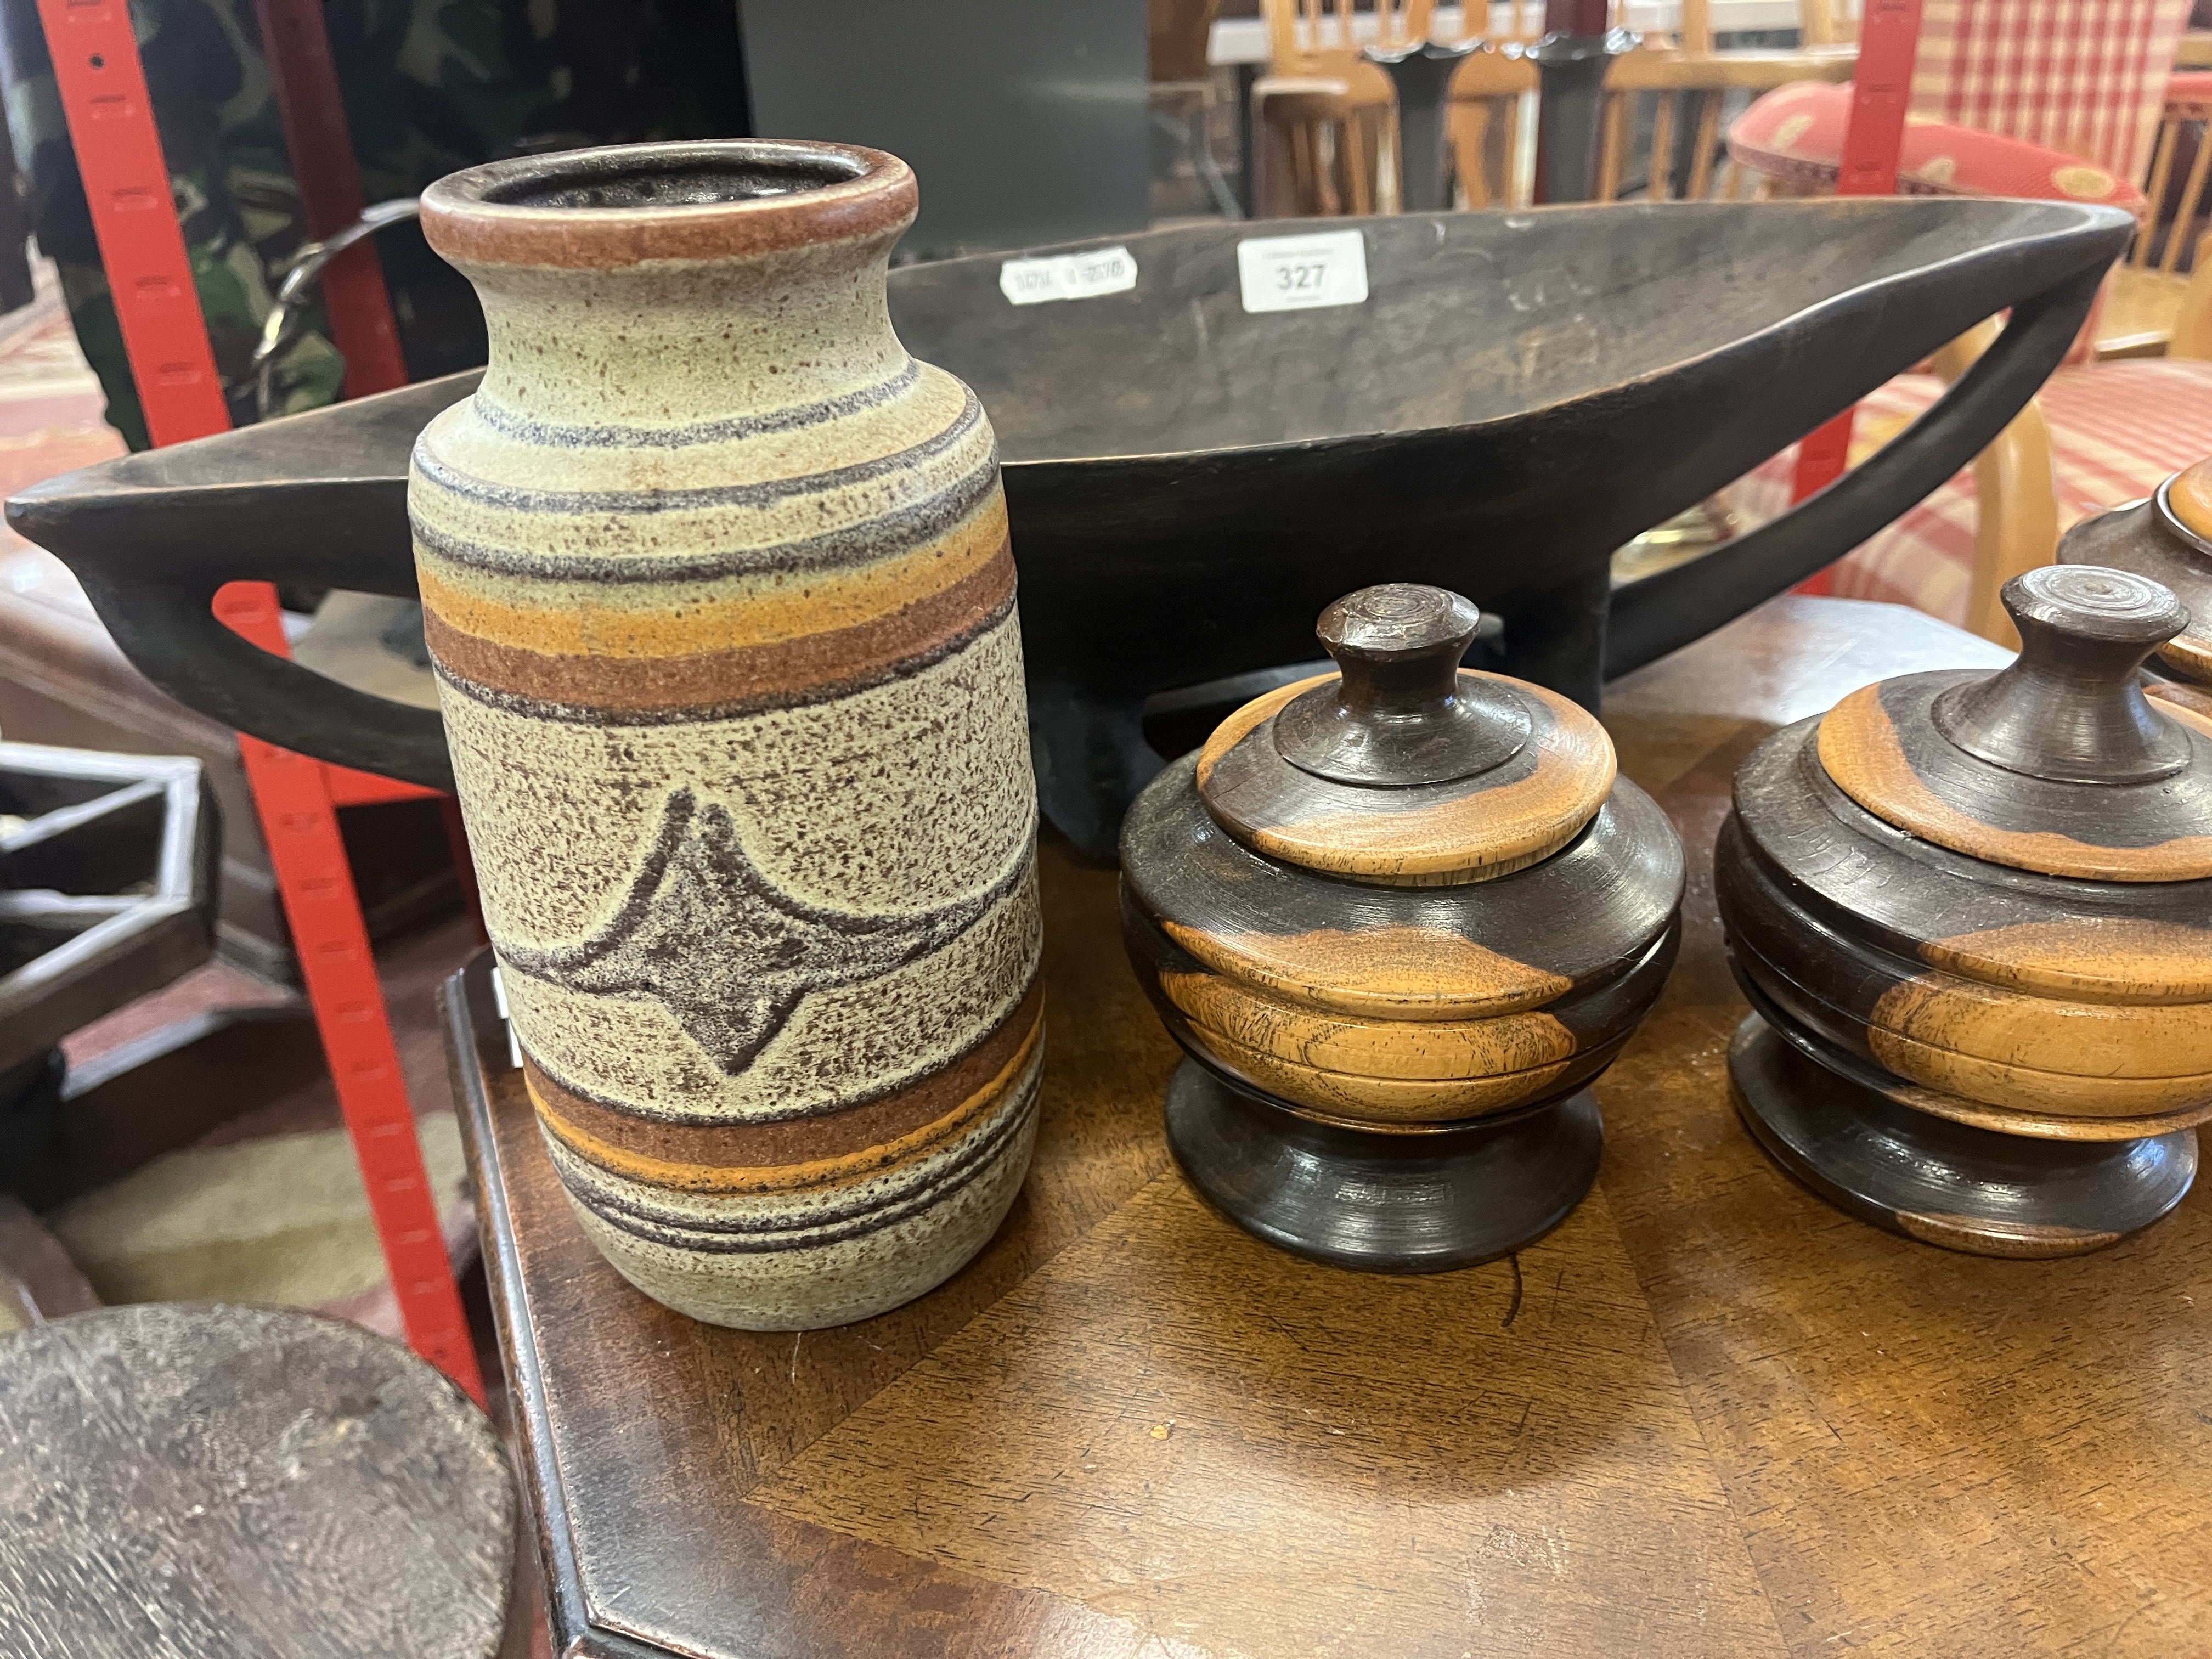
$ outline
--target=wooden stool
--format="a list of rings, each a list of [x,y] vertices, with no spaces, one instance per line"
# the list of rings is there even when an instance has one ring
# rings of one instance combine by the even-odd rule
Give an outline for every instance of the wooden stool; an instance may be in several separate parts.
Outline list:
[[[152,1304],[88,1311],[0,1340],[0,1651],[15,1659],[492,1659],[507,1624],[516,1503],[507,1462],[489,1423],[447,1380],[403,1349],[352,1326],[282,1309]]]

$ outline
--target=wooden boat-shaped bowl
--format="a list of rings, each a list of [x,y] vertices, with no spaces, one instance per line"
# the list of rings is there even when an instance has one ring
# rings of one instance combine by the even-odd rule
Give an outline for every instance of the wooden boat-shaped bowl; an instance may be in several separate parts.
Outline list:
[[[1687,642],[1823,567],[1929,493],[1996,434],[2063,357],[2133,222],[2117,210],[2055,203],[1918,198],[1625,205],[1170,228],[1121,239],[1138,267],[1133,288],[1085,299],[1015,306],[1000,291],[997,254],[894,270],[890,307],[908,349],[974,386],[1000,434],[1018,571],[1034,744],[1044,811],[1085,851],[1110,854],[1123,809],[1160,764],[1141,729],[1148,696],[1310,658],[1314,616],[1347,588],[1396,580],[1449,586],[1503,619],[1498,666],[1596,706],[1602,680]],[[209,613],[216,587],[245,578],[412,596],[415,580],[404,502],[408,451],[425,422],[474,388],[468,374],[64,475],[9,501],[8,522],[71,564],[119,645],[156,684],[198,709],[293,750],[441,787],[451,781],[438,715],[362,694],[252,647]],[[1722,487],[1980,319],[2010,309],[1996,345],[1918,422],[1821,496],[1700,559],[1613,592],[1610,551]],[[1249,238],[1349,229],[1364,238],[1368,297],[1358,304],[1246,313],[1237,247]]]

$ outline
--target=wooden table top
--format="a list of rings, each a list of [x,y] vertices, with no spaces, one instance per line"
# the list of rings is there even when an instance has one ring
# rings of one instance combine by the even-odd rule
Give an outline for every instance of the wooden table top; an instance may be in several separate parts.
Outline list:
[[[1599,1186],[1563,1227],[1514,1260],[1428,1279],[1354,1275],[1274,1252],[1208,1212],[1176,1172],[1162,1139],[1161,1093],[1177,1058],[1122,958],[1111,872],[1082,867],[1048,838],[1044,857],[1050,1032],[1043,1121],[1025,1194],[987,1251],[943,1289],[888,1316],[835,1332],[754,1335],[701,1326],[650,1304],[602,1263],[572,1219],[540,1146],[479,965],[457,1030],[478,1063],[459,1067],[532,1504],[550,1571],[557,1650],[611,1655],[1008,1655],[1467,1659],[1476,1655],[2172,1654],[2212,1651],[2212,1201],[2194,1194],[2168,1219],[2100,1255],[2027,1263],[1954,1255],[1851,1221],[1796,1187],[1763,1157],[1732,1112],[1724,1051],[1745,1007],[1723,965],[1709,861],[1735,766],[1765,732],[1886,674],[2002,660],[1993,647],[1900,608],[1792,598],[1769,606],[1618,686],[1607,710],[1626,770],[1674,815],[1692,868],[1682,960],[1656,1012],[1597,1089],[1609,1133]]]

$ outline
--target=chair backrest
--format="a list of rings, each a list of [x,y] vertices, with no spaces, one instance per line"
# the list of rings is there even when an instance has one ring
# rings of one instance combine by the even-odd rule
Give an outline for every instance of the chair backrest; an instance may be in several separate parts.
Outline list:
[[[1468,0],[1462,9],[1462,23],[1459,39],[1482,40],[1500,48],[1511,44],[1533,45],[1546,34],[1547,0]],[[1607,0],[1607,28],[1626,27],[1626,0]],[[1686,19],[1692,7],[1705,7],[1710,0],[1682,0]],[[1497,13],[1501,8],[1504,14],[1504,27],[1495,27]]]
[[[2128,262],[2136,269],[2147,268],[2162,228],[2166,232],[2158,269],[2168,277],[2177,275],[2183,259],[2191,254],[2191,234],[2205,199],[2209,170],[2212,163],[2212,70],[2176,73],[2166,84],[2158,137],[2145,193],[2149,202]]]
[[[1798,0],[1798,27],[1802,46],[1826,46],[1856,39],[1856,19],[1851,13],[1852,0]],[[1674,45],[1686,53],[1709,53],[1716,50],[1710,0],[1680,0],[1679,15],[1674,33]],[[1516,33],[1499,39],[1537,39],[1541,33],[1542,5],[1533,6],[1537,28],[1525,37],[1519,33],[1525,0],[1510,0]],[[1611,0],[1608,9],[1608,27],[1627,27],[1625,0]]]
[[[1211,73],[1208,58],[1211,28],[1218,10],[1221,0],[1148,0],[1148,77],[1154,83],[1205,80]]]
[[[1483,39],[1498,46],[1514,43],[1530,45],[1541,39],[1545,33],[1545,0],[1504,0],[1508,21],[1502,31],[1491,27],[1493,8],[1484,0],[1472,0],[1462,8],[1466,38]]]
[[[1911,113],[2063,149],[2128,180],[2140,180],[2148,160],[2191,0],[1926,0],[1912,89]]]
[[[1272,70],[1279,75],[1321,69],[1331,59],[1353,56],[1369,43],[1389,46],[1416,44],[1428,35],[1435,0],[1373,0],[1365,11],[1376,20],[1373,34],[1357,27],[1355,20],[1363,11],[1355,0],[1262,0],[1262,12],[1268,29]]]

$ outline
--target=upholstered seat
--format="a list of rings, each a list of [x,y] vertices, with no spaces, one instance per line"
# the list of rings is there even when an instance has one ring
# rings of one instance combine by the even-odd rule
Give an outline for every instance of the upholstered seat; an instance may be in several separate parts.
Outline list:
[[[2145,204],[2144,193],[2127,179],[2068,150],[1916,114],[1907,117],[1898,165],[1898,191],[1902,194],[2014,197],[2094,202],[2141,214]],[[1759,97],[1730,129],[1728,143],[1732,159],[1780,182],[1798,194],[1833,193],[1853,93],[1850,86],[1800,81]]]
[[[2169,474],[2212,454],[2212,362],[2170,357],[2122,360],[2059,370],[2037,396],[2050,432],[2060,532],[2092,514],[2146,496]],[[1968,469],[1853,552],[1833,570],[1832,592],[1838,596],[1906,604],[1946,621],[1964,625],[1974,557],[1978,507],[1974,473]],[[1854,465],[1911,422],[1941,394],[1942,384],[1930,374],[1898,377],[1860,404],[1851,455]],[[1755,522],[1776,516],[1789,504],[1795,446],[1730,488],[1730,505]]]

